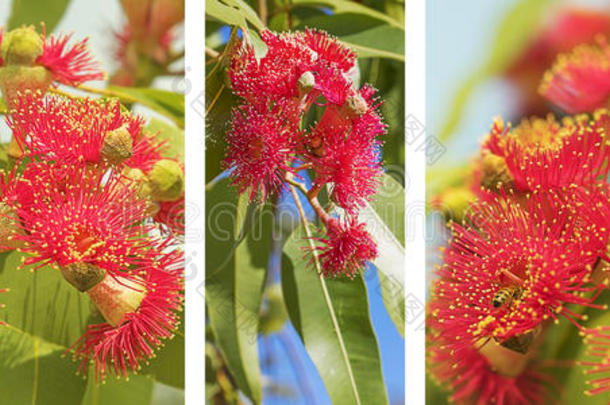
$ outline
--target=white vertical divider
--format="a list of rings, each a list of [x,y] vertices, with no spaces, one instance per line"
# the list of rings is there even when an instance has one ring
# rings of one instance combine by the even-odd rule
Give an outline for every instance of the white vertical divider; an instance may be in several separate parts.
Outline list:
[[[405,302],[406,326],[405,343],[406,347],[405,366],[405,403],[411,405],[425,405],[425,318],[424,308],[425,298],[425,191],[426,147],[427,143],[425,130],[426,64],[425,32],[426,20],[426,6],[424,0],[405,0],[406,28],[406,118],[405,122],[406,152],[406,223],[406,264],[405,275],[406,297]]]
[[[185,405],[201,405],[205,403],[205,359],[204,350],[205,346],[204,287],[205,271],[204,266],[205,248],[204,235],[205,224],[204,185],[204,114],[205,110],[204,27],[205,16],[203,0],[185,0],[185,114],[186,212],[185,253],[186,258],[185,281]]]

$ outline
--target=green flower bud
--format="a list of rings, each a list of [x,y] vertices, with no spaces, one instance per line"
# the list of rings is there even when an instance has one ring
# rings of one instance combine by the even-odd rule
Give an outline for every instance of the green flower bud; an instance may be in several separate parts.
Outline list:
[[[43,41],[40,35],[36,31],[33,26],[23,26],[23,27],[12,30],[5,34],[1,46],[2,57],[6,65],[33,66],[36,60],[43,52]]]
[[[124,176],[133,181],[132,185],[135,187],[137,197],[146,202],[146,208],[145,208],[147,215],[152,216],[156,215],[160,211],[160,206],[157,202],[153,201],[152,188],[148,178],[142,170],[135,168],[128,168],[123,171]]]
[[[185,182],[184,173],[180,165],[175,161],[167,159],[164,159],[157,162],[153,167],[148,176],[152,192],[153,199],[157,201],[174,201],[178,199],[184,191],[184,184]]]

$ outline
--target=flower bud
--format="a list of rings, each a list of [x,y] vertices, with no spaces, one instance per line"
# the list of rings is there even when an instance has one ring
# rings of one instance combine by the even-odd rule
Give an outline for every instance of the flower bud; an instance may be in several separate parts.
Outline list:
[[[105,137],[101,152],[101,157],[111,164],[118,165],[132,156],[133,143],[131,135],[127,129],[126,125],[108,132]]]
[[[125,279],[118,281],[110,275],[106,275],[103,280],[87,291],[88,295],[95,304],[106,320],[111,326],[115,327],[120,325],[126,321],[126,315],[135,312],[146,295],[146,291],[144,287],[132,281]]]
[[[300,95],[304,95],[310,92],[315,86],[315,76],[309,71],[305,71],[299,78],[297,82],[298,91]]]
[[[180,165],[175,161],[167,159],[162,159],[155,164],[148,175],[152,192],[153,199],[157,201],[173,201],[179,198],[182,194],[184,190],[184,173]]]
[[[0,85],[3,96],[9,109],[13,109],[16,105],[19,95],[27,91],[38,92],[42,95],[46,92],[53,79],[52,73],[43,66],[29,66],[9,65],[0,67]]]
[[[81,292],[84,292],[89,290],[102,281],[106,275],[106,271],[90,263],[76,262],[63,266],[59,266],[64,279]]]
[[[36,31],[33,26],[25,26],[9,31],[4,37],[2,41],[1,48],[2,58],[7,65],[33,66],[36,60],[43,53],[43,41],[41,37]]]
[[[124,176],[131,180],[133,187],[135,187],[137,197],[146,202],[146,211],[147,215],[154,216],[160,211],[160,204],[152,200],[152,189],[147,176],[142,170],[135,168],[126,168],[123,172]]]

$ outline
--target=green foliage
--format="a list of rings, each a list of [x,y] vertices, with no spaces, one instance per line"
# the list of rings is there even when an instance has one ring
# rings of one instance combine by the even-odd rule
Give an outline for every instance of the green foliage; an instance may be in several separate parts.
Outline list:
[[[262,393],[258,355],[257,339],[259,327],[259,315],[266,275],[270,244],[272,213],[268,210],[258,211],[247,202],[247,192],[238,197],[234,188],[229,185],[229,180],[225,179],[209,186],[206,190],[206,211],[208,218],[206,233],[206,247],[210,253],[206,255],[206,300],[211,328],[229,369],[243,393],[257,403],[261,401]]]
[[[10,30],[25,25],[34,25],[38,28],[42,22],[44,22],[48,33],[53,32],[55,27],[62,17],[68,7],[70,0],[12,0],[11,8],[11,12],[6,29]]]
[[[177,158],[180,162],[184,163],[185,143],[184,130],[160,120],[161,119],[151,118],[145,128],[150,133],[156,135],[155,139],[167,141],[167,149],[164,156],[171,158]]]
[[[362,214],[376,239],[378,243],[379,256],[374,262],[379,271],[380,288],[385,307],[400,334],[404,336],[405,317],[404,284],[403,266],[405,261],[404,249],[405,241],[404,218],[405,212],[405,194],[402,185],[394,178],[386,174],[382,180],[382,185],[375,198],[365,209]]]
[[[206,18],[211,17],[226,24],[245,28],[248,26],[247,22],[248,22],[258,29],[262,29],[264,25],[255,12],[242,0],[206,0]]]
[[[336,15],[323,15],[304,20],[296,29],[311,27],[322,29],[336,36],[348,46],[357,52],[359,58],[368,58],[373,57],[388,58],[404,62],[404,29],[395,26],[363,14],[343,13]]]
[[[383,404],[388,402],[383,379],[376,337],[370,320],[366,287],[363,278],[359,276],[351,280],[344,278],[326,279],[308,265],[308,258],[303,256],[302,248],[305,242],[306,234],[300,226],[293,233],[285,244],[282,262],[282,285],[286,304],[291,321],[299,334],[325,385],[332,402],[336,404]],[[323,235],[314,233],[314,237]]]
[[[89,405],[120,404],[124,403],[132,405],[150,405],[152,400],[154,384],[154,380],[148,377],[138,375],[130,377],[129,381],[119,380],[108,380],[105,384],[101,385],[93,383],[93,379],[90,378],[85,397],[83,398],[82,405]]]
[[[118,97],[122,103],[129,105],[139,103],[153,111],[158,113],[168,118],[181,128],[184,128],[184,117],[185,113],[184,96],[183,94],[165,90],[150,88],[136,88],[116,86],[109,86],[104,92],[109,96]]]

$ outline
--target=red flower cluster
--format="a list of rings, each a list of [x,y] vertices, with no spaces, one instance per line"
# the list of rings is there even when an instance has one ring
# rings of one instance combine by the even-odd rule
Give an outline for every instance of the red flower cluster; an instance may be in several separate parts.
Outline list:
[[[483,141],[480,154],[475,161],[469,190],[476,199],[467,209],[462,225],[451,223],[452,237],[443,255],[443,262],[436,272],[429,309],[430,346],[428,359],[430,371],[439,384],[450,386],[454,402],[465,404],[503,403],[508,404],[544,403],[548,396],[548,387],[554,381],[540,372],[536,361],[537,347],[543,343],[547,331],[562,317],[574,324],[590,345],[589,354],[598,360],[585,363],[587,374],[598,376],[608,372],[608,328],[587,329],[588,318],[577,307],[586,307],[596,310],[607,310],[607,306],[597,301],[609,284],[606,275],[599,271],[600,263],[608,262],[607,254],[610,241],[610,190],[607,181],[610,164],[610,112],[606,109],[610,95],[608,48],[605,37],[598,37],[596,44],[579,45],[567,55],[561,55],[540,86],[542,94],[569,115],[560,120],[551,115],[546,118],[527,118],[514,128],[497,118],[489,134]],[[590,381],[589,394],[607,393],[610,388],[608,375]]]
[[[176,161],[162,157],[164,143],[155,141],[155,135],[145,132],[143,119],[124,110],[117,100],[44,95],[46,89],[20,82],[9,107],[7,122],[22,153],[9,174],[2,174],[0,181],[0,249],[17,250],[27,255],[22,265],[38,270],[48,265],[59,269],[64,279],[80,291],[87,292],[106,322],[89,326],[85,334],[70,350],[81,362],[80,371],[86,374],[89,364],[95,365],[96,379],[104,380],[108,374],[127,377],[129,371],[136,372],[177,329],[182,302],[183,253],[175,248],[173,234],[155,232],[158,227],[181,228],[167,211],[180,214],[184,209],[184,168]],[[66,39],[51,38],[36,63],[45,64],[56,80],[71,84],[97,76],[89,74],[90,58],[84,49],[85,41],[66,51]],[[18,52],[12,47],[29,41],[19,42],[20,34],[32,39],[32,30],[26,28],[8,33],[12,46],[8,52],[2,45],[3,57],[32,56],[27,52]],[[167,204],[164,215],[159,215],[161,204]]]
[[[375,96],[375,91],[369,84],[357,89],[350,75],[356,64],[356,55],[336,39],[321,31],[307,30],[303,32],[277,34],[270,31],[262,31],[261,36],[267,48],[266,54],[258,59],[253,47],[246,44],[237,47],[233,56],[229,73],[232,91],[241,98],[241,104],[233,109],[232,129],[227,136],[227,152],[225,164],[240,192],[248,192],[251,199],[264,203],[302,169],[310,169],[314,178],[312,187],[306,194],[327,229],[328,238],[321,239],[322,264],[326,275],[353,275],[364,266],[365,261],[375,258],[377,254],[376,246],[362,225],[356,222],[357,211],[375,194],[382,172],[380,154],[381,138],[387,131],[379,112],[380,103]],[[317,195],[324,186],[330,186],[330,199],[347,212],[346,221],[339,222],[322,209],[317,200]],[[320,120],[303,129],[305,115],[313,105],[323,110]]]

